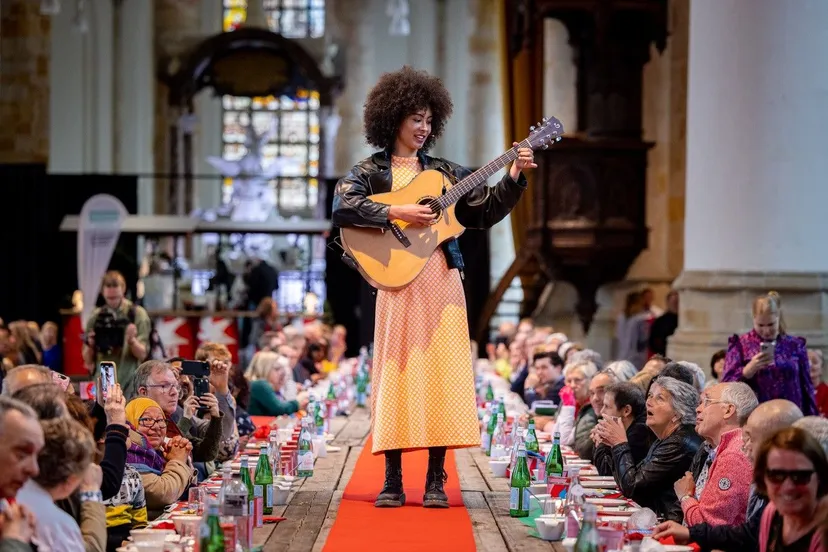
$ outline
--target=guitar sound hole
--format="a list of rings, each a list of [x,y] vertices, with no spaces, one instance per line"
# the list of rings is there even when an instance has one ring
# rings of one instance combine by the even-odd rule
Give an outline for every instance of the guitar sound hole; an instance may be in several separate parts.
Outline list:
[[[431,206],[431,203],[435,201],[437,199],[433,197],[426,196],[419,199],[417,202],[418,205]],[[431,223],[431,225],[435,224],[439,219],[439,217],[436,217]]]

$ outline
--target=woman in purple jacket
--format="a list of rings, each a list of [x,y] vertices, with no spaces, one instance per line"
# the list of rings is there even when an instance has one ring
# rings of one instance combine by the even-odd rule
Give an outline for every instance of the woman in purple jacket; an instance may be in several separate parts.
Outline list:
[[[799,406],[805,415],[818,415],[815,399],[815,393],[811,379],[805,339],[787,334],[782,320],[780,295],[772,291],[767,294],[757,297],[752,304],[754,330],[740,336],[733,335],[729,340],[722,382],[744,381],[754,390],[760,403],[774,399],[786,399]]]

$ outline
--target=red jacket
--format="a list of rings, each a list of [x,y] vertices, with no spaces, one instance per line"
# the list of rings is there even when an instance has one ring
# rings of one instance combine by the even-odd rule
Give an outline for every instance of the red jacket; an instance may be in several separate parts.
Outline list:
[[[828,384],[822,382],[815,388],[817,408],[820,415],[824,417],[828,417]]]
[[[716,455],[709,469],[708,478],[699,500],[691,497],[681,501],[685,525],[689,527],[701,523],[716,525],[738,525],[745,521],[749,494],[753,476],[752,463],[742,451],[742,429],[734,429],[723,434],[716,450]]]

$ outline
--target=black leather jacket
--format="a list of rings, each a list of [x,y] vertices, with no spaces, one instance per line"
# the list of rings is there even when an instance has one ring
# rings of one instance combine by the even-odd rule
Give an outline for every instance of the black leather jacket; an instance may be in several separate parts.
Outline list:
[[[332,223],[338,227],[351,227],[356,226],[378,228],[386,228],[390,226],[388,218],[389,205],[371,201],[367,196],[391,191],[392,186],[390,151],[378,151],[353,167],[349,174],[337,182],[332,208]],[[526,179],[522,172],[516,183],[507,173],[495,187],[480,185],[457,202],[455,212],[458,221],[467,228],[480,229],[490,228],[507,216],[517,203],[527,186]],[[428,156],[421,152],[417,154],[424,170],[434,169],[443,172],[456,182],[471,174],[470,170],[449,161]],[[442,245],[449,268],[464,271],[464,262],[456,239],[450,239]]]
[[[655,436],[646,424],[646,415],[643,415],[631,424],[626,433],[629,449],[631,452],[636,465],[640,462],[645,459],[655,438]],[[595,448],[593,456],[593,464],[601,476],[615,476],[614,469],[615,466],[612,455],[612,448],[607,445],[602,444]]]
[[[646,457],[640,462],[636,463],[627,442],[612,448],[615,478],[623,495],[645,507],[649,507],[665,519],[679,522],[683,522],[683,513],[673,487],[674,483],[687,472],[702,442],[693,425],[683,425],[663,440],[655,440]]]

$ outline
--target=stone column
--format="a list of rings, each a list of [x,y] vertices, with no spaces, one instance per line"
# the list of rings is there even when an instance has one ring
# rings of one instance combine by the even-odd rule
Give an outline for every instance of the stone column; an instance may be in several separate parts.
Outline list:
[[[751,328],[751,302],[754,296],[772,289],[780,292],[789,332],[806,337],[812,346],[825,348],[828,296],[828,217],[824,216],[828,198],[828,158],[823,147],[828,140],[828,114],[824,105],[824,92],[828,87],[828,73],[820,70],[828,53],[828,35],[823,30],[828,17],[828,2],[813,0],[782,2],[774,0],[729,0],[713,2],[691,2],[690,14],[686,213],[684,270],[675,285],[681,292],[680,327],[668,344],[670,357],[694,361],[707,368],[712,352],[726,346],[728,336]]]

